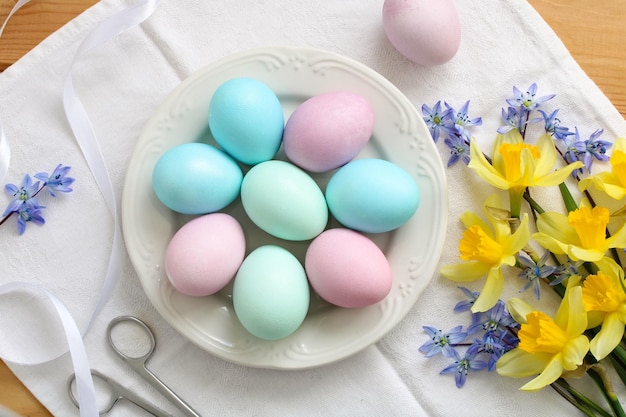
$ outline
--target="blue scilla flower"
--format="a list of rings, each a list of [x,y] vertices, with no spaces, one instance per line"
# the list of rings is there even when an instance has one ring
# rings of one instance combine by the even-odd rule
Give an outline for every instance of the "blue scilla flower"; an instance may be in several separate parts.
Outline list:
[[[562,126],[560,120],[557,116],[559,109],[554,110],[553,112],[549,114],[539,108],[537,112],[541,113],[543,118],[545,131],[556,139],[563,140],[567,137],[574,134],[574,132],[571,132],[568,127]]]
[[[552,94],[540,97],[536,97],[538,87],[536,83],[532,83],[524,93],[515,86],[513,88],[514,98],[506,100],[509,105],[515,107],[519,107],[524,112],[528,113],[535,109],[545,102],[555,97],[555,94]]]
[[[604,130],[602,129],[598,129],[587,139],[583,141],[584,145],[584,153],[582,160],[588,172],[590,172],[592,164],[594,159],[601,161],[607,161],[610,159],[608,155],[606,155],[607,149],[613,146],[611,142],[599,139],[599,137],[603,134]],[[578,135],[578,131],[576,128],[576,135]]]
[[[534,294],[536,299],[540,299],[540,285],[541,279],[545,279],[554,273],[557,268],[556,266],[546,265],[546,263],[550,255],[550,252],[546,251],[536,264],[525,252],[520,252],[517,257],[518,261],[525,267],[518,276],[528,281],[520,291],[520,292],[524,292],[533,285]]]
[[[454,308],[454,312],[460,313],[458,312],[470,311],[475,301],[481,293],[472,291],[465,287],[458,287],[465,295],[468,299],[460,301],[456,304]]]
[[[486,331],[481,340],[477,338],[467,351],[478,354],[482,353],[488,355],[487,368],[490,372],[495,370],[496,364],[498,360],[503,354],[517,346],[518,342],[513,345],[507,340],[506,335],[511,333],[506,330],[502,331]]]
[[[444,126],[449,115],[449,110],[442,111],[441,105],[441,101],[437,101],[437,102],[432,109],[424,103],[422,106],[422,110],[423,118],[431,133],[431,135],[434,141],[437,142],[440,136],[440,133]]]
[[[464,138],[459,135],[450,135],[443,141],[450,149],[450,153],[451,155],[446,166],[450,167],[460,160],[462,160],[466,166],[470,161],[470,148],[468,142]]]
[[[430,326],[423,326],[423,328],[430,338],[430,340],[422,345],[419,350],[424,353],[426,357],[430,357],[440,353],[447,357],[454,357],[455,353],[453,346],[463,341],[467,337],[467,333],[462,331],[462,326],[457,326],[445,333],[443,331]]]
[[[482,125],[482,117],[470,118],[468,113],[470,101],[469,100],[457,111],[446,102],[445,104],[447,113],[446,122],[443,128],[451,135],[458,135],[469,140],[470,135],[467,129],[468,127]]]
[[[33,221],[31,222],[38,224],[44,224],[45,220],[41,214],[42,210],[45,206],[39,205],[31,199],[25,202],[21,206],[17,212],[18,216],[17,224],[19,236],[23,234],[25,230],[27,222]]]
[[[34,197],[39,190],[40,181],[33,183],[30,175],[26,174],[20,186],[13,184],[6,184],[5,189],[13,198],[1,216],[5,216],[12,212],[18,212],[23,204],[29,201],[31,205],[36,206],[38,205]]]
[[[44,172],[38,173],[33,176],[42,181],[45,187],[47,185],[50,195],[54,197],[56,196],[55,191],[62,192],[71,192],[72,188],[69,187],[76,179],[67,176],[67,174],[71,168],[71,167],[59,164],[50,175]]]
[[[488,367],[487,362],[476,358],[478,353],[468,349],[463,357],[456,351],[454,351],[454,362],[442,370],[439,374],[446,374],[455,373],[455,380],[457,388],[462,388],[466,381],[469,371],[477,371],[482,370]]]
[[[481,330],[488,331],[505,330],[513,325],[515,322],[506,309],[503,301],[498,300],[494,307],[484,312],[474,313],[472,316],[472,323],[467,330],[468,334],[473,334]]]
[[[523,122],[522,114],[519,107],[515,107],[509,106],[506,111],[502,107],[502,118],[505,124],[497,129],[497,132],[501,134],[505,134],[514,129],[521,131]]]

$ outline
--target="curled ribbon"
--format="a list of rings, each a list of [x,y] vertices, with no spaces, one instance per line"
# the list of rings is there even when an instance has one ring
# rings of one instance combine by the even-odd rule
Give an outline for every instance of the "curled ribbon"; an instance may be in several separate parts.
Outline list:
[[[67,119],[95,180],[114,219],[114,235],[106,274],[99,298],[84,333],[90,329],[93,322],[108,300],[115,286],[120,269],[120,263],[123,252],[120,224],[114,190],[94,131],[86,111],[76,93],[73,83],[73,67],[89,51],[124,31],[141,23],[151,15],[157,7],[159,0],[143,0],[118,12],[102,22],[82,41],[75,55],[64,83],[63,96],[63,104]],[[65,305],[52,293],[44,289],[44,293],[54,306],[63,326],[76,377],[76,386],[81,417],[95,417],[99,415],[96,400],[96,396],[87,356],[81,333]],[[8,170],[10,159],[10,150],[7,139],[0,123],[0,181],[3,181]],[[32,284],[21,282],[11,282],[0,286],[0,295],[18,291],[28,291],[43,290]],[[10,13],[0,29],[0,36],[8,20],[18,9],[31,0],[19,0]]]

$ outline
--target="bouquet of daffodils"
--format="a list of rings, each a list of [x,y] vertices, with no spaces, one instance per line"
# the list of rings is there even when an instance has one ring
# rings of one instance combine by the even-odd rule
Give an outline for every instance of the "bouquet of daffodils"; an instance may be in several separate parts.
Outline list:
[[[455,311],[468,311],[471,316],[471,325],[456,327],[446,332],[430,326],[423,326],[430,339],[419,349],[429,357],[440,353],[452,363],[440,372],[455,374],[456,386],[463,387],[469,371],[490,370],[503,376],[528,379],[520,388],[533,392],[549,385],[587,416],[626,416],[615,392],[611,374],[626,384],[626,284],[622,259],[626,245],[626,139],[619,138],[612,142],[599,139],[603,132],[599,130],[582,139],[577,128],[573,131],[561,124],[557,111],[543,111],[546,104],[554,95],[537,97],[537,87],[534,83],[525,92],[513,87],[514,97],[506,100],[507,106],[502,111],[503,124],[498,130],[493,150],[483,153],[470,131],[483,120],[468,117],[469,101],[458,111],[446,103],[422,107],[424,118],[435,141],[444,136],[451,155],[448,166],[462,161],[494,189],[494,194],[484,202],[484,214],[466,212],[460,219],[465,228],[459,247],[461,264],[443,266],[442,276],[461,283],[485,279],[483,288],[479,293],[460,286],[465,299],[455,306]],[[522,291],[532,287],[536,298],[540,297],[542,287],[551,288],[561,296],[561,302],[554,317],[517,298],[501,301],[506,276],[513,269],[525,282]],[[536,187],[558,187],[563,200],[563,212],[546,212],[533,196]],[[596,383],[606,400],[606,404],[598,404],[570,384],[567,379],[588,376]],[[594,160],[607,165],[599,173],[591,173]],[[570,191],[572,184],[580,190],[578,202]],[[531,233],[531,221],[537,232]]]

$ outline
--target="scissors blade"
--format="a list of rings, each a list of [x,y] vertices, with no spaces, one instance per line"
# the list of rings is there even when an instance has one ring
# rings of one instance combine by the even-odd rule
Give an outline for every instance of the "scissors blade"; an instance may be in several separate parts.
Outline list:
[[[155,406],[146,400],[135,393],[129,390],[107,376],[101,377],[111,386],[114,392],[118,397],[123,398],[131,402],[137,406],[143,409],[149,413],[157,417],[174,417],[173,415]]]

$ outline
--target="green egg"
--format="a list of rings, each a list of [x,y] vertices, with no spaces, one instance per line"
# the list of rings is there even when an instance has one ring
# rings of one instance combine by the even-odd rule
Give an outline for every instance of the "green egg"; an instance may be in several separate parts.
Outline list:
[[[287,337],[299,328],[306,316],[309,307],[310,297],[310,292],[304,268],[294,255],[282,247],[271,245],[265,245],[254,250],[245,258],[234,280],[233,295],[233,300],[235,312],[243,327],[256,337],[267,340],[275,340]]]
[[[312,239],[324,230],[328,221],[328,209],[325,198],[321,190],[314,180],[303,170],[288,162],[276,160],[270,160],[254,166],[244,177],[241,189],[241,201],[247,215],[259,228],[276,237],[292,241],[300,241]]]

